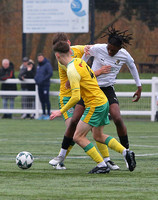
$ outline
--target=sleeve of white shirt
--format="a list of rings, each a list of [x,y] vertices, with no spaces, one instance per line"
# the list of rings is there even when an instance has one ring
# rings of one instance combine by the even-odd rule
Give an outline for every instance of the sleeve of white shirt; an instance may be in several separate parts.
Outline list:
[[[133,58],[130,56],[129,55],[127,62],[126,63],[135,81],[137,86],[141,86],[141,84],[139,76],[138,71],[134,62]]]
[[[89,58],[92,56],[88,55],[83,54],[82,59],[87,63],[89,59]]]
[[[99,44],[96,44],[92,46],[89,50],[90,57],[91,56],[95,56],[96,58],[97,54],[97,51]]]

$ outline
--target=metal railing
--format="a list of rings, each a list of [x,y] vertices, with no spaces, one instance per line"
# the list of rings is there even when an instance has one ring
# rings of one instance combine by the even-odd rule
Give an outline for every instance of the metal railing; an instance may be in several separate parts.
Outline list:
[[[158,78],[156,77],[151,78],[153,79],[141,79],[141,81],[142,85],[147,84],[151,85],[151,92],[142,92],[142,97],[147,97],[151,98],[151,101],[150,110],[121,110],[121,114],[124,115],[145,116],[150,116],[152,122],[155,118],[155,113],[157,108],[156,101],[158,94]],[[0,108],[0,113],[34,113],[35,115],[36,120],[42,112],[41,107],[39,100],[38,91],[38,87],[36,84],[35,89],[35,91],[4,91],[0,90],[0,96],[4,95],[7,96],[34,96],[35,98],[35,108],[33,109],[24,109],[20,108],[16,109],[17,108],[11,109],[6,109]],[[22,84],[30,84],[35,83],[34,79],[26,79],[23,81],[18,80],[20,79],[8,79],[5,81],[0,81],[0,83],[6,83],[13,84],[11,83]],[[132,85],[130,84],[135,84],[135,81],[132,79],[117,79],[116,82],[116,84],[127,84]],[[133,96],[133,92],[116,92],[116,95],[119,97],[131,97]],[[60,84],[60,80],[58,79],[51,79],[51,84]],[[50,96],[58,96],[60,92],[56,91],[50,91]],[[55,108],[58,109],[58,108],[59,107]]]

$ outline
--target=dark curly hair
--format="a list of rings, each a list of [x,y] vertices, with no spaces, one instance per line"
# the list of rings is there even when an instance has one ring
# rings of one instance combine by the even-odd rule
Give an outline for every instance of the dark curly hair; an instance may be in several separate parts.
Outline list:
[[[116,28],[111,27],[110,30],[108,27],[108,29],[105,33],[105,35],[100,38],[102,38],[108,36],[108,43],[115,46],[120,47],[121,47],[125,48],[127,44],[128,45],[132,45],[130,43],[130,40],[134,39],[132,38],[132,34],[126,34],[128,30],[122,31],[114,29]]]

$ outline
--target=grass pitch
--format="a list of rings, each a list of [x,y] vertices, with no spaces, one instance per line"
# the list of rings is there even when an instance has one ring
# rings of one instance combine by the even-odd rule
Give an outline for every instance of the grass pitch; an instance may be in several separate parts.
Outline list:
[[[110,150],[111,159],[120,166],[120,171],[112,171],[108,174],[87,174],[96,164],[89,158],[79,146],[75,145],[65,162],[67,170],[55,170],[48,163],[50,159],[58,154],[65,129],[64,121],[60,119],[52,121],[24,120],[16,120],[0,120],[0,200],[85,200],[158,200],[158,122],[153,122],[125,121],[128,131],[130,145],[130,149],[134,151],[136,155],[137,166],[134,172],[129,172],[126,168],[122,155]],[[24,150],[32,153],[35,159],[32,167],[27,170],[23,170],[17,167],[15,160],[16,156],[19,152]],[[104,132],[114,137],[118,138],[116,132],[113,122],[111,124],[105,127]],[[89,139],[95,143],[91,136],[91,133],[88,134]]]

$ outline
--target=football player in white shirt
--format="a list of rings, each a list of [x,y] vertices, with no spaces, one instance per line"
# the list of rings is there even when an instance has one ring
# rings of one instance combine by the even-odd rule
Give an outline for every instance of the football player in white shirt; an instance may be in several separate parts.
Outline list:
[[[90,54],[90,56],[94,56],[94,59],[92,68],[95,73],[97,77],[98,83],[100,87],[103,91],[107,97],[110,105],[109,110],[111,116],[116,126],[118,135],[121,143],[127,150],[129,147],[128,136],[126,127],[122,119],[120,112],[119,103],[114,90],[113,86],[115,82],[116,76],[119,72],[123,64],[127,64],[134,79],[138,88],[136,92],[134,93],[133,97],[137,97],[132,102],[137,102],[141,96],[141,91],[142,89],[137,69],[134,63],[133,59],[127,51],[123,48],[126,44],[130,44],[130,40],[132,39],[131,35],[125,35],[126,31],[122,32],[118,31],[113,28],[107,32],[108,40],[108,44],[97,44],[92,46],[87,44],[87,48],[84,49],[86,54]],[[67,138],[76,129],[71,127],[76,127],[77,123],[81,117],[80,114],[74,111],[74,115],[71,120],[71,126],[68,127],[67,132]],[[109,156],[108,158],[106,154],[105,161],[111,169],[116,170],[120,168],[111,161]],[[84,102],[81,100],[75,107],[80,106],[80,113],[84,112]],[[60,156],[61,160],[56,157],[52,160],[57,164],[64,161],[65,156]],[[107,154],[108,150],[104,153]],[[87,60],[90,58],[87,56]],[[86,61],[85,55],[84,60]]]
[[[129,144],[128,140],[127,129],[122,119],[120,112],[119,103],[115,93],[114,86],[116,77],[124,63],[125,64],[127,65],[136,83],[137,87],[137,89],[133,96],[134,99],[131,101],[136,102],[140,99],[141,95],[142,87],[140,81],[139,75],[135,64],[133,59],[131,56],[124,48],[126,45],[130,44],[130,40],[132,39],[131,34],[126,34],[127,31],[122,32],[112,27],[111,28],[111,29],[106,32],[105,36],[108,36],[108,44],[98,44],[91,46],[90,45],[85,48],[85,54],[87,55],[94,56],[94,58],[92,66],[93,71],[94,71],[97,78],[98,83],[100,87],[107,97],[110,105],[109,110],[111,116],[116,126],[117,132],[121,143],[125,148],[129,149]]]

